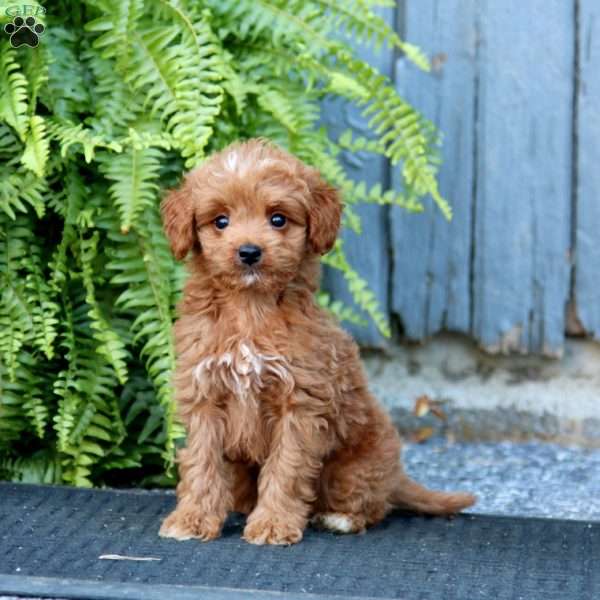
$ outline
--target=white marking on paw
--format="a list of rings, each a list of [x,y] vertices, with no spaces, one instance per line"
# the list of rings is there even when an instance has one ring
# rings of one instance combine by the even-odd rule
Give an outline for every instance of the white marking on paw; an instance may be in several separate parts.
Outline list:
[[[189,540],[194,538],[189,532],[185,532],[181,530],[175,526],[166,526],[163,524],[159,531],[159,536],[165,538],[171,538],[175,539],[179,541],[184,541]]]
[[[316,523],[332,531],[343,533],[350,533],[353,529],[353,522],[348,516],[337,513],[326,513],[324,514],[316,515],[315,519]]]

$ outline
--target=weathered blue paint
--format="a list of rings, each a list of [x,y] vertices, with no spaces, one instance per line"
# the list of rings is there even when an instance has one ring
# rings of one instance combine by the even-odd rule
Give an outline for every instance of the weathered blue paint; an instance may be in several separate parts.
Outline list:
[[[578,150],[576,213],[576,267],[574,292],[578,317],[585,330],[596,338],[600,338],[600,3],[596,0],[580,0],[579,27],[579,67],[578,126],[577,130]]]
[[[350,231],[344,231],[343,238],[347,257],[358,273],[366,280],[378,299],[383,314],[389,314],[388,290],[390,273],[390,266],[387,212],[385,207],[370,205],[362,205],[354,208],[362,220],[362,234],[359,236]],[[369,137],[366,119],[360,117],[360,110],[350,103],[340,100],[327,100],[323,106],[323,118],[335,138],[348,128],[352,128],[356,134]],[[386,182],[388,175],[387,160],[382,157],[364,153],[350,155],[346,154],[341,158],[349,176],[358,181],[365,180],[369,187],[378,183]],[[393,60],[393,51],[385,46],[378,51],[371,49],[361,49],[361,57],[376,67],[383,73],[391,75]],[[382,347],[387,343],[371,321],[366,328],[349,324],[345,325],[363,346]],[[341,274],[333,270],[326,270],[324,287],[336,297],[351,306],[355,306]],[[376,11],[393,26],[393,9],[379,9]]]
[[[398,92],[438,126],[444,137],[443,154],[444,159],[439,178],[441,192],[453,205],[454,217],[450,224],[433,205],[428,202],[426,212],[414,215],[395,207],[391,212],[394,260],[392,308],[401,318],[407,338],[422,339],[444,328],[468,333],[471,323],[470,268],[472,203],[475,126],[474,104],[476,69],[475,59],[476,47],[475,8],[478,0],[412,0],[405,3],[404,30],[406,39],[424,49],[432,59],[431,73],[424,73],[402,59],[397,62],[396,83]],[[398,168],[392,173],[396,187],[403,187]]]
[[[570,260],[572,107],[574,52],[574,12],[572,3],[561,0],[506,0],[499,2],[489,0],[479,4],[480,42],[479,52],[478,125],[473,290],[474,313],[472,332],[485,348],[497,351],[540,351],[546,354],[561,353],[565,328],[565,309],[569,294]]]
[[[395,65],[397,90],[436,124],[445,138],[439,188],[454,208],[454,220],[449,224],[431,203],[422,215],[410,215],[395,207],[387,212],[377,207],[363,208],[365,231],[362,237],[346,234],[350,257],[375,290],[386,310],[388,283],[392,293],[389,309],[401,318],[407,338],[421,340],[443,329],[467,333],[489,351],[561,354],[565,332],[565,314],[572,282],[579,320],[587,332],[600,339],[600,167],[600,4],[595,0],[404,0],[401,5],[403,35],[407,40],[420,46],[432,59],[432,73],[422,73],[402,59]],[[384,161],[359,159],[355,166],[348,158],[349,173],[373,183],[387,178]],[[349,123],[362,130],[351,108],[329,104],[327,113],[339,131]],[[376,346],[381,340],[372,326],[368,331],[351,328],[361,342]],[[387,73],[391,53],[377,56],[362,54]],[[330,288],[347,300],[338,276],[329,279]],[[579,47],[580,84],[577,88],[575,50]],[[393,186],[402,187],[399,171],[391,170]],[[575,89],[578,126],[573,132]],[[579,14],[579,42],[576,47],[576,14]],[[576,244],[576,268],[573,272],[573,240]],[[387,257],[388,243],[392,249],[392,260]]]

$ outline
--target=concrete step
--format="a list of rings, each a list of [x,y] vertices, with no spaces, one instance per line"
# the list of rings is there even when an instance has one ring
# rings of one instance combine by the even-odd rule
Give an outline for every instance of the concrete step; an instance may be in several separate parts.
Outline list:
[[[453,443],[437,438],[422,444],[405,444],[404,461],[407,472],[420,482],[437,489],[463,489],[478,495],[478,503],[468,511],[479,514],[589,520],[600,521],[600,450],[564,446],[540,442],[517,443],[511,442]]]

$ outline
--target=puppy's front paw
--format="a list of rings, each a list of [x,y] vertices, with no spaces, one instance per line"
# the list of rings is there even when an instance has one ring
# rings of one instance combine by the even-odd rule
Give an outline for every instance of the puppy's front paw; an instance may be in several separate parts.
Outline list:
[[[250,517],[244,531],[243,537],[247,542],[258,545],[270,544],[275,545],[290,545],[298,542],[303,538],[303,533],[302,529],[290,523],[285,522],[283,519],[273,515],[265,514],[254,518]]]
[[[204,541],[208,541],[219,538],[224,520],[214,515],[206,515],[197,510],[183,509],[178,508],[169,515],[163,522],[159,532],[160,537],[173,538],[180,541],[186,540],[194,538]]]

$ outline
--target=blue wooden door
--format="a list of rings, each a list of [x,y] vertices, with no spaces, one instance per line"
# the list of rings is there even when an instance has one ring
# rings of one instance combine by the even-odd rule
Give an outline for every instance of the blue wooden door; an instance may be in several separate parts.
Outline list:
[[[425,213],[414,216],[396,208],[376,210],[387,223],[378,225],[378,238],[370,237],[370,261],[389,271],[390,282],[383,277],[377,290],[383,306],[396,316],[407,339],[423,340],[444,329],[468,334],[492,352],[535,352],[553,356],[561,354],[567,329],[600,337],[600,200],[600,45],[597,29],[600,25],[600,4],[594,0],[405,0],[389,18],[407,40],[420,46],[431,57],[432,71],[425,74],[398,57],[393,73],[398,91],[438,125],[444,140],[440,188],[454,208],[454,220],[448,224],[431,203]],[[382,343],[372,332],[354,331],[363,343]],[[398,171],[389,174],[393,185],[402,186]],[[353,256],[360,269],[363,257]]]

